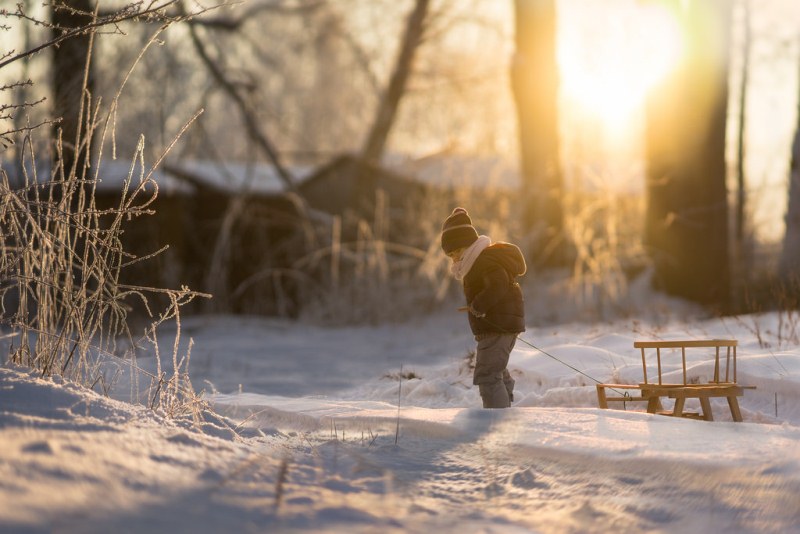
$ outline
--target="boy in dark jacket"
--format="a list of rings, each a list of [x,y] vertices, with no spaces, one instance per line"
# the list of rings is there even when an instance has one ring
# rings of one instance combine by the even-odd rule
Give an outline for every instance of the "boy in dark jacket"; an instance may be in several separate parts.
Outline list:
[[[455,278],[463,282],[463,288],[469,313],[469,324],[478,344],[473,384],[478,385],[484,408],[507,408],[513,400],[514,381],[507,370],[508,360],[519,333],[525,330],[523,295],[516,278],[525,274],[526,266],[521,250],[516,245],[500,242],[492,243],[490,237],[478,235],[466,210],[459,207],[446,219],[442,227],[441,244],[444,251],[453,261],[451,271]]]

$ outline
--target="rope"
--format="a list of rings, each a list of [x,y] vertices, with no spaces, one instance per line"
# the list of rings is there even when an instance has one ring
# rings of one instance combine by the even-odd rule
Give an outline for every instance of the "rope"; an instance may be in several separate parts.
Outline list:
[[[532,348],[549,357],[567,367],[588,378],[598,384],[604,384],[593,377],[582,371],[547,352],[524,339],[518,334],[516,334],[516,338],[520,341],[526,344]],[[629,392],[622,392],[615,388],[611,387],[606,387],[609,389],[621,395],[626,398],[630,397]]]
[[[515,335],[516,339],[567,367],[593,381],[597,384],[603,384],[602,382],[582,371],[538,347],[521,337],[521,334],[509,332],[485,317],[479,318],[506,334]],[[630,398],[631,396],[629,392],[622,392],[615,388],[608,386],[607,388],[621,395],[625,398]]]

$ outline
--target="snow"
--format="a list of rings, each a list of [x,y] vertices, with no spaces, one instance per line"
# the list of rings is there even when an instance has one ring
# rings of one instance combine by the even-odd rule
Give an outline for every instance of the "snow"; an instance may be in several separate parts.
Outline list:
[[[0,532],[600,532],[631,530],[654,532],[800,532],[800,357],[796,315],[781,313],[701,320],[676,316],[657,320],[528,327],[512,354],[510,369],[517,382],[514,406],[508,410],[483,410],[472,383],[466,355],[474,348],[462,314],[448,310],[401,324],[366,327],[331,328],[258,317],[207,316],[183,318],[181,343],[193,339],[189,372],[213,409],[193,420],[171,420],[129,400],[131,379],[123,375],[110,399],[58,378],[43,379],[25,369],[5,364],[0,370]],[[640,402],[600,411],[592,379],[625,383],[641,382],[641,360],[634,339],[738,339],[738,381],[755,387],[740,399],[744,423],[733,423],[725,399],[712,399],[715,422],[679,419],[645,413]],[[689,377],[706,378],[714,369],[708,353],[692,349],[687,352]],[[662,359],[666,375],[680,372],[680,356],[666,352]],[[156,370],[153,356],[138,359],[143,374]],[[171,352],[170,332],[161,332],[162,355]],[[688,400],[686,410],[699,409]]]

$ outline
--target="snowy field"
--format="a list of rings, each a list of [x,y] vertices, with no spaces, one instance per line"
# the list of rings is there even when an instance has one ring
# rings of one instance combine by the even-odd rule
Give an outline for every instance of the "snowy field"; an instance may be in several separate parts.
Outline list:
[[[130,390],[122,377],[111,400],[56,379],[42,380],[20,368],[0,367],[0,532],[625,532],[800,532],[800,354],[797,315],[776,314],[698,321],[620,322],[532,327],[521,337],[585,374],[580,373],[519,341],[509,367],[517,382],[514,406],[508,410],[482,410],[466,358],[474,345],[461,314],[445,312],[399,325],[332,329],[262,318],[218,316],[183,319],[182,340],[193,339],[190,370],[194,384],[224,420],[207,415],[199,430],[189,422],[172,422],[123,400]],[[738,382],[758,387],[740,398],[745,423],[733,423],[725,399],[713,399],[714,423],[646,414],[641,403],[600,411],[592,380],[640,383],[641,359],[633,340],[735,338],[739,341]],[[707,379],[714,367],[708,353],[689,351],[689,378]],[[680,371],[680,356],[665,356],[666,374]],[[141,358],[138,365],[154,372],[153,358]],[[162,334],[165,354],[172,342]],[[686,410],[699,410],[689,399]]]

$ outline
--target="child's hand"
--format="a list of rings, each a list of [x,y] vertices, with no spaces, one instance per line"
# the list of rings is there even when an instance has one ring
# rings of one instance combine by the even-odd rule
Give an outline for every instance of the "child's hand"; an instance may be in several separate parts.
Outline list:
[[[457,308],[457,311],[462,312],[468,312],[475,316],[475,317],[482,318],[486,316],[486,314],[485,313],[481,313],[476,310],[471,306],[462,306]]]
[[[486,314],[484,313],[479,312],[476,310],[470,305],[468,309],[471,314],[478,318],[482,318],[486,316]]]

